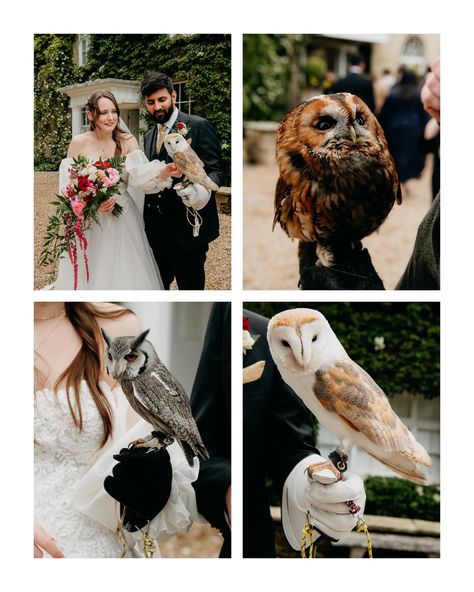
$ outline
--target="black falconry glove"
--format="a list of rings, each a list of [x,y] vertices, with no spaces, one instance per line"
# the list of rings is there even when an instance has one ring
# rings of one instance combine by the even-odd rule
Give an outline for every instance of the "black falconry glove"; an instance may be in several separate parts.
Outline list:
[[[299,286],[304,290],[384,290],[383,283],[374,268],[368,250],[359,242],[344,261],[331,267],[317,266],[316,243],[308,243],[300,241],[298,250],[300,279]]]
[[[113,467],[112,476],[107,476],[104,481],[104,487],[108,494],[118,501],[121,506],[121,514],[125,508],[123,516],[123,523],[126,530],[133,532],[143,527],[159,513],[165,506],[170,496],[172,481],[172,468],[169,453],[164,445],[160,450],[153,448],[143,448],[137,447],[121,449],[119,454],[112,457],[119,462]]]

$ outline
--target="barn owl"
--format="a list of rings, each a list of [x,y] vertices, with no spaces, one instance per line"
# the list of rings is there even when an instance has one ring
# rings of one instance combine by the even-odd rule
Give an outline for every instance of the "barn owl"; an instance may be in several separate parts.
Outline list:
[[[189,465],[192,466],[194,455],[204,459],[209,457],[192,414],[188,398],[183,388],[176,378],[172,375],[160,360],[151,342],[145,339],[149,331],[147,330],[135,337],[124,336],[112,338],[102,328],[102,333],[107,346],[105,357],[107,372],[111,377],[118,380],[131,407],[144,419],[163,435],[159,440],[159,444],[167,443],[165,435],[172,435],[182,447]],[[149,438],[133,443],[138,446],[156,447],[156,438],[152,434]]]
[[[316,242],[317,264],[330,267],[346,256],[361,239],[375,231],[385,220],[396,200],[401,204],[401,193],[397,173],[381,127],[372,112],[360,98],[347,92],[313,97],[290,111],[280,124],[277,135],[276,151],[279,173],[275,194],[275,210],[273,226],[278,222],[289,237],[305,242]]]
[[[321,423],[339,438],[341,451],[348,451],[355,444],[405,478],[416,483],[426,483],[426,477],[418,465],[431,466],[431,458],[393,411],[385,394],[369,375],[349,357],[324,316],[316,310],[302,308],[281,312],[271,319],[268,326],[268,341],[271,353],[284,381],[289,385]]]
[[[190,182],[199,184],[212,191],[217,191],[220,187],[208,177],[204,169],[204,164],[190,145],[191,140],[187,141],[180,133],[169,133],[166,137],[164,142],[167,153],[173,160],[176,165],[184,174]]]

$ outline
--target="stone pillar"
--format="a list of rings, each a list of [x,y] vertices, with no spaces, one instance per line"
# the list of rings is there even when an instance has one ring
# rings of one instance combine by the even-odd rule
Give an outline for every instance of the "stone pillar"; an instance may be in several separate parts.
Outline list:
[[[82,121],[82,106],[76,106],[72,108],[72,137],[73,137],[81,133]]]

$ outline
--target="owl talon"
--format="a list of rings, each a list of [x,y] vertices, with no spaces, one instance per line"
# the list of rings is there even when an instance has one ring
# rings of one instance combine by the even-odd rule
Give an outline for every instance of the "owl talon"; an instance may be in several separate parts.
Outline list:
[[[316,253],[318,258],[316,262],[316,266],[321,267],[330,267],[334,266],[335,262],[334,254],[330,248],[321,245],[317,245],[316,249]]]

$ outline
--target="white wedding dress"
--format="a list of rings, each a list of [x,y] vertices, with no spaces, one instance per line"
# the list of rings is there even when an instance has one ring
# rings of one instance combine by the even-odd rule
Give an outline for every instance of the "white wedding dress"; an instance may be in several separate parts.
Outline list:
[[[127,425],[130,421],[130,408],[120,388],[111,390],[106,382],[100,384],[112,407],[114,419],[113,437],[103,448],[99,448],[103,430],[102,421],[85,381],[82,381],[80,393],[84,428],[81,433],[74,424],[68,406],[65,388],[55,394],[46,388],[35,393],[35,410],[34,414],[35,444],[34,470],[35,476],[35,521],[41,524],[66,557],[84,557],[91,558],[120,557],[123,550],[116,533],[119,522],[119,504],[107,494],[103,486],[105,476],[112,474],[112,467],[117,463],[112,457],[132,441],[150,433],[152,427],[141,420],[128,430]],[[198,515],[192,482],[197,478],[199,467],[196,459],[193,468],[189,466],[179,445],[175,442],[168,449],[173,469],[173,479],[170,497],[165,507],[150,524],[149,535],[156,541],[159,536],[170,535],[187,530],[192,522],[202,522],[203,518]],[[128,548],[127,557],[143,557],[141,533],[125,533]],[[154,557],[159,557],[159,545]],[[71,402],[75,398],[71,392]]]
[[[88,242],[87,253],[90,277],[87,283],[86,269],[82,250],[77,245],[78,273],[77,289],[163,290],[163,286],[158,268],[144,230],[143,213],[144,193],[157,193],[172,185],[170,178],[165,181],[155,178],[166,164],[157,160],[149,162],[142,150],[135,150],[127,155],[122,173],[123,182],[121,192],[116,201],[123,207],[122,215],[116,217],[111,214],[99,213],[100,225],[93,223],[85,235]],[[72,290],[74,286],[74,271],[69,257],[66,252],[60,260],[57,278],[53,286],[55,290]],[[59,193],[69,181],[68,170],[73,161],[71,157],[61,161],[59,172]]]

